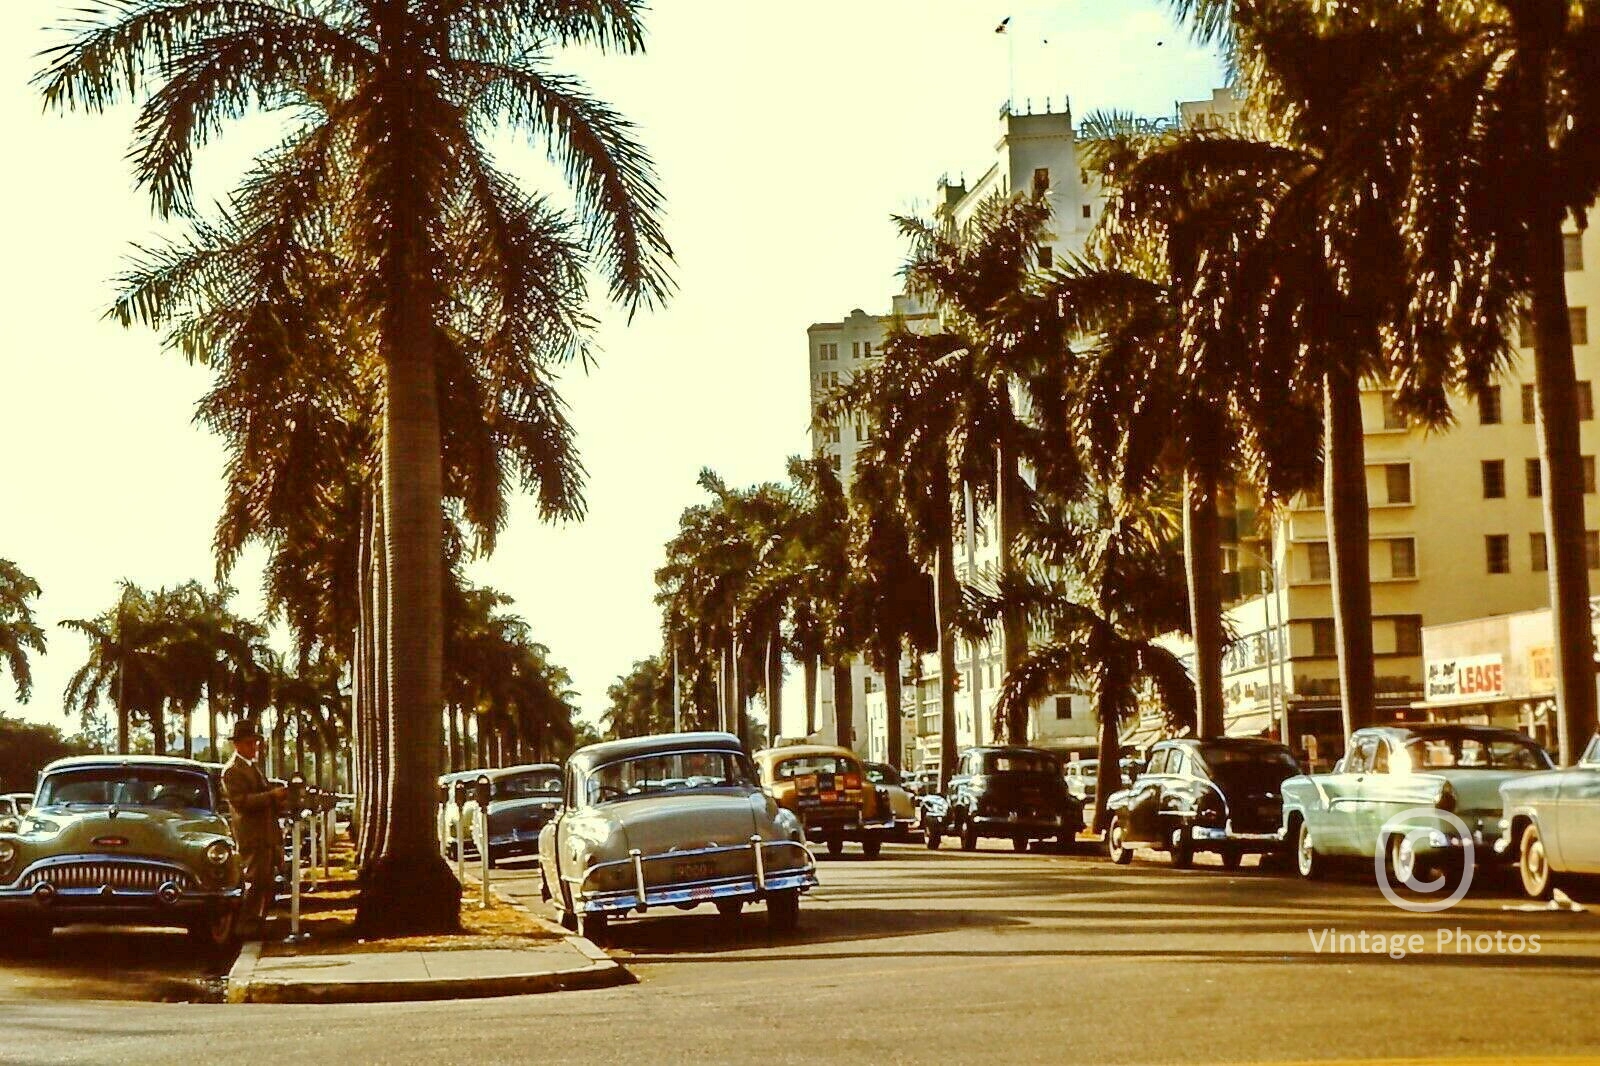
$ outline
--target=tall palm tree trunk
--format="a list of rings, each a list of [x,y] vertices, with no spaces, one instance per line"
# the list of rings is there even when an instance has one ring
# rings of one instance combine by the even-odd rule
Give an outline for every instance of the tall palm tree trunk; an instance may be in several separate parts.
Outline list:
[[[166,701],[158,698],[154,703],[151,712],[151,721],[153,749],[153,753],[159,756],[167,755],[166,717]]]
[[[1122,788],[1120,765],[1121,747],[1117,691],[1121,682],[1112,664],[1102,655],[1096,658],[1101,664],[1097,671],[1096,698],[1098,725],[1096,795],[1092,826],[1095,832],[1104,833],[1110,823],[1105,803],[1111,795]]]
[[[803,677],[805,712],[805,734],[809,737],[816,732],[816,715],[819,685],[819,661],[816,655],[808,653],[805,658],[803,666]]]
[[[128,710],[119,697],[117,708],[117,753],[125,755],[130,753],[130,716]]]
[[[1225,735],[1222,676],[1223,632],[1221,582],[1222,563],[1217,491],[1215,444],[1201,446],[1207,454],[1197,455],[1191,468],[1185,471],[1183,542],[1189,598],[1191,631],[1194,643],[1197,702],[1196,733],[1203,738]]]
[[[447,765],[449,770],[453,772],[460,768],[460,748],[461,740],[459,728],[459,704],[453,703],[446,708],[446,715],[448,727],[448,752]]]
[[[193,737],[193,714],[194,708],[186,706],[181,709],[181,731],[183,758],[190,759],[194,758]]]
[[[835,664],[832,669],[836,726],[836,743],[842,747],[854,749],[854,718],[852,668],[850,658],[845,658],[842,663]]]
[[[1344,735],[1375,721],[1371,588],[1369,556],[1369,519],[1359,381],[1353,373],[1333,372],[1324,378],[1325,490],[1333,608],[1338,655]]]
[[[207,719],[209,759],[214,762],[220,762],[220,743],[218,737],[218,729],[219,719],[215,686],[208,682],[206,690]]]
[[[1022,520],[1022,487],[1015,450],[1008,440],[1000,443],[996,491],[996,515],[1000,588],[1012,588],[1018,577],[1016,542]],[[1022,608],[1006,595],[1002,609],[1002,662],[1006,677],[1021,665],[1027,654],[1028,638],[1026,619]],[[1006,740],[1014,744],[1026,744],[1028,740],[1029,710],[1025,705],[1010,709],[1003,722]]]
[[[782,688],[783,674],[782,653],[778,635],[775,631],[768,636],[765,658],[765,698],[767,706],[767,741],[769,745],[776,742],[782,727]]]

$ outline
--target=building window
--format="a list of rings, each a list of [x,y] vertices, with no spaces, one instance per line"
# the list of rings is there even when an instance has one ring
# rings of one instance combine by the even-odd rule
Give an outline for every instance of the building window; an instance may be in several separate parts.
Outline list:
[[[1329,546],[1326,542],[1314,542],[1307,545],[1310,559],[1310,581],[1326,581],[1331,579],[1331,564]]]
[[[1090,204],[1084,204],[1082,207],[1082,217],[1085,219],[1092,219],[1092,208]]]
[[[1481,473],[1484,499],[1500,499],[1505,497],[1505,465],[1503,460],[1486,460],[1481,462]]]
[[[1072,704],[1071,697],[1067,696],[1057,696],[1054,701],[1055,718],[1058,720],[1068,720],[1072,718]]]
[[[1584,345],[1588,343],[1587,319],[1586,307],[1574,307],[1568,309],[1570,331],[1573,345]]]
[[[873,355],[872,348],[872,342],[864,342],[862,346],[862,358],[869,358]]]
[[[1531,498],[1542,497],[1542,480],[1540,459],[1535,458],[1525,459],[1525,474],[1527,495]]]
[[[1509,546],[1509,536],[1504,534],[1494,534],[1485,536],[1487,572],[1491,574],[1504,574],[1510,572]]]
[[[1502,423],[1501,390],[1499,386],[1491,386],[1484,390],[1478,397],[1478,405],[1480,424],[1485,425],[1498,424]]]
[[[1582,233],[1563,234],[1563,248],[1564,270],[1569,271],[1579,271],[1584,270],[1582,238]]]
[[[1039,248],[1037,257],[1038,261],[1038,267],[1043,270],[1047,270],[1053,268],[1053,247],[1049,245],[1044,245]]]
[[[869,423],[861,422],[855,423],[855,436],[858,442],[866,442],[871,440],[871,427]]]
[[[1523,424],[1533,424],[1536,420],[1537,410],[1535,388],[1532,384],[1524,384],[1521,388],[1521,398],[1522,418]]]
[[[1333,619],[1313,619],[1311,623],[1313,650],[1313,654],[1317,656],[1333,656],[1337,654],[1336,633]]]
[[[1421,619],[1415,616],[1394,619],[1395,637],[1395,653],[1405,655],[1419,655],[1421,651]]]
[[[1600,532],[1594,531],[1586,531],[1585,536],[1586,562],[1588,569],[1593,570],[1600,569]]]
[[[1385,473],[1387,496],[1388,502],[1392,504],[1408,504],[1412,502],[1411,481],[1411,472],[1408,464],[1385,464]]]
[[[1392,578],[1414,578],[1416,574],[1415,543],[1413,538],[1400,538],[1389,541],[1390,550],[1391,574]]]
[[[842,472],[842,457],[838,454],[834,454],[830,456],[830,463],[833,470],[837,473]]]
[[[1586,421],[1594,420],[1594,407],[1591,383],[1587,381],[1578,381],[1576,385],[1576,397],[1580,421]]]
[[[1407,428],[1407,422],[1405,416],[1399,409],[1394,397],[1388,393],[1383,393],[1382,398],[1383,426],[1384,430],[1403,430]]]
[[[1582,468],[1585,494],[1596,494],[1596,475],[1595,456],[1582,456]]]
[[[1032,191],[1035,196],[1042,195],[1047,192],[1050,186],[1050,173],[1048,168],[1037,168],[1033,171],[1032,180]]]
[[[1530,556],[1532,563],[1532,570],[1536,572],[1546,572],[1548,568],[1548,550],[1545,534],[1541,531],[1530,533]]]
[[[852,342],[852,358],[859,358],[861,355],[861,342]]]
[[[840,443],[841,435],[840,425],[836,424],[830,424],[825,429],[825,438],[828,443],[836,444]]]
[[[1088,170],[1080,168],[1080,184],[1088,185],[1089,181]]]

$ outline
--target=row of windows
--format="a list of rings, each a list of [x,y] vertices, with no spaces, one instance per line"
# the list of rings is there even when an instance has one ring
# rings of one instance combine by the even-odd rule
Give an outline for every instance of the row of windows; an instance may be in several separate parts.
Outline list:
[[[1390,559],[1390,578],[1395,579],[1408,579],[1416,577],[1416,555],[1414,538],[1395,538],[1387,540]],[[1331,562],[1330,547],[1327,542],[1312,542],[1307,544],[1310,563],[1310,581],[1331,581]]]
[[[1572,343],[1576,345],[1588,344],[1587,316],[1585,307],[1570,307],[1568,311],[1569,325]],[[1519,347],[1528,348],[1535,346],[1535,336],[1531,315],[1525,314],[1520,317],[1518,325]]]
[[[840,425],[836,423],[822,427],[821,433],[825,443],[836,444],[841,442],[842,429]],[[871,437],[870,429],[866,424],[858,422],[853,424],[853,435],[855,440],[859,442],[869,441]]]
[[[1485,536],[1486,562],[1487,572],[1491,574],[1509,574],[1512,569],[1509,534],[1491,534]],[[1548,571],[1548,548],[1544,532],[1529,533],[1530,557],[1530,569],[1536,572]],[[1591,570],[1600,569],[1600,531],[1585,531],[1586,566]]]
[[[1485,460],[1481,462],[1483,494],[1486,499],[1500,499],[1506,496],[1505,460]],[[1541,461],[1535,457],[1524,460],[1525,488],[1527,497],[1542,497]],[[1596,465],[1594,456],[1582,456],[1582,469],[1585,494],[1596,494]]]
[[[840,347],[838,343],[825,343],[818,345],[817,354],[817,361],[838,361]],[[851,358],[870,358],[873,353],[873,345],[871,341],[863,342],[852,342]]]
[[[1422,651],[1422,627],[1421,618],[1417,616],[1406,616],[1393,619],[1395,639],[1395,654],[1408,655],[1420,655]],[[1314,619],[1310,621],[1313,644],[1313,654],[1317,656],[1333,656],[1337,654],[1337,647],[1335,623],[1332,619]]]
[[[1503,420],[1500,386],[1494,386],[1484,391],[1479,397],[1478,404],[1480,425],[1500,424]],[[1576,383],[1579,418],[1586,421],[1594,419],[1594,406],[1591,382],[1580,381]],[[1523,424],[1534,424],[1537,414],[1537,402],[1535,385],[1525,383],[1521,388],[1521,415]],[[1386,428],[1403,428],[1403,420],[1401,426],[1388,426],[1389,406],[1385,407]]]

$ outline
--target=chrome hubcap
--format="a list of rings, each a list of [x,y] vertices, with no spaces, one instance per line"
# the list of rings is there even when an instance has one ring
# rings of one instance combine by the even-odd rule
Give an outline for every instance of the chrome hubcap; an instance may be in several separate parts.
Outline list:
[[[1541,840],[1532,840],[1526,850],[1525,867],[1529,884],[1536,888],[1542,888],[1547,875],[1547,861]]]
[[[1302,826],[1298,839],[1297,857],[1300,869],[1302,873],[1308,872],[1312,866],[1314,855],[1311,837],[1308,831]]]
[[[1416,860],[1415,849],[1407,836],[1401,835],[1395,838],[1393,867],[1396,876],[1400,881],[1412,882],[1415,871]]]

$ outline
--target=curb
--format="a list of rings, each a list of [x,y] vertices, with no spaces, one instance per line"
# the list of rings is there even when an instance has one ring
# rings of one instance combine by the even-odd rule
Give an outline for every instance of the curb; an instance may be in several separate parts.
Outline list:
[[[260,941],[245,942],[227,977],[227,1003],[321,1004],[487,998],[609,988],[635,982],[634,976],[593,942],[572,933],[513,900],[491,885],[491,892],[499,902],[520,911],[545,930],[561,938],[588,961],[584,967],[487,978],[444,978],[415,981],[314,982],[259,980],[253,976],[263,947]]]

